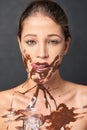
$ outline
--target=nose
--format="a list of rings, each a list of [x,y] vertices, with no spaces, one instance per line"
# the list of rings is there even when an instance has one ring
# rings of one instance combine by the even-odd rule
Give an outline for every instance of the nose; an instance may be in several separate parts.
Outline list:
[[[37,53],[37,58],[44,59],[48,58],[49,56],[47,46],[44,44],[42,44],[38,46]]]

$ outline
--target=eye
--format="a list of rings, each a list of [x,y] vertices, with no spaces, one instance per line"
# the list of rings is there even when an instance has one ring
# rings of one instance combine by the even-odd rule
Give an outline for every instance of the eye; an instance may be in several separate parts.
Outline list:
[[[60,40],[49,40],[48,43],[51,44],[56,45],[60,43],[62,41]]]
[[[36,41],[32,40],[27,40],[26,43],[30,46],[32,46],[36,44]]]

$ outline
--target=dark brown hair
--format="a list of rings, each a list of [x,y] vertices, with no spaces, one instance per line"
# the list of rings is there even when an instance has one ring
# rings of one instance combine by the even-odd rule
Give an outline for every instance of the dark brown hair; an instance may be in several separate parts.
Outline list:
[[[50,17],[50,18],[58,24],[61,25],[65,38],[66,40],[70,35],[68,23],[68,19],[64,11],[56,2],[49,0],[35,0],[30,3],[29,4],[25,10],[22,14],[19,22],[18,35],[21,40],[21,35],[23,27],[24,20],[30,16],[37,14],[39,12],[46,16]]]

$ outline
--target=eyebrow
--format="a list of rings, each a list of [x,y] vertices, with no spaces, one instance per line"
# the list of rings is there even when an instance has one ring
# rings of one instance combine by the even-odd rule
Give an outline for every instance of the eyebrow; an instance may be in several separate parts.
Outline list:
[[[62,38],[64,36],[61,36],[57,34],[49,34],[46,36],[50,37],[54,36]],[[24,38],[29,36],[33,37],[31,36],[36,37],[38,36],[35,34],[26,34],[24,37]]]
[[[24,37],[24,38],[29,36],[33,36],[36,37],[38,35],[34,34],[26,34]]]
[[[62,38],[63,36],[64,35],[53,34],[49,34],[48,37],[56,36]]]

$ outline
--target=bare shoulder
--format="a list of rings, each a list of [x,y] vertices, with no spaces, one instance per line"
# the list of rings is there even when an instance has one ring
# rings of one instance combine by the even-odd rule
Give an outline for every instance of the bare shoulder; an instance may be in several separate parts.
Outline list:
[[[4,113],[4,112],[10,108],[11,100],[12,94],[12,90],[8,90],[0,92],[0,105],[1,103],[0,108],[0,114]]]
[[[2,104],[3,101],[6,101],[11,98],[8,97],[11,95],[12,90],[4,90],[6,91],[1,91],[0,94],[0,103]]]
[[[76,89],[76,93],[77,91],[78,96],[81,96],[79,98],[82,96],[87,97],[87,86],[86,85],[74,84],[74,85]]]
[[[70,87],[76,91],[76,92],[80,94],[81,92],[81,94],[85,94],[86,97],[87,95],[87,85],[84,85],[71,82],[66,81],[68,85],[68,86],[72,86]]]
[[[2,91],[0,93],[0,113],[1,113],[5,110],[9,109],[11,105],[12,99],[13,96],[15,91],[19,90],[21,85],[20,85],[16,87],[8,90]]]
[[[85,85],[78,84],[70,82],[67,83],[70,85],[72,89],[71,89],[73,93],[74,91],[75,98],[78,105],[78,106],[81,105],[79,106],[83,106],[87,105],[87,86]]]
[[[77,97],[80,101],[80,103],[81,101],[83,105],[87,105],[87,86],[85,85],[78,85],[77,83],[76,87],[77,85]]]

